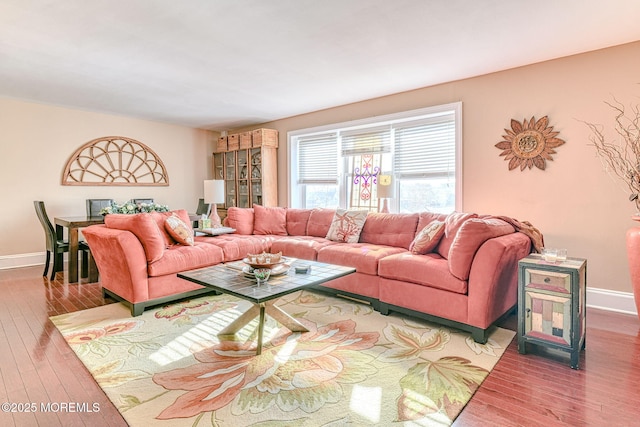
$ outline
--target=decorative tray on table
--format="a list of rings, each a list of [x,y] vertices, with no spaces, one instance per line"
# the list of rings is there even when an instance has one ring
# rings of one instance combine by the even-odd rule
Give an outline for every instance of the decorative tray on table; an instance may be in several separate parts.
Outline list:
[[[290,270],[291,266],[283,262],[283,263],[278,264],[271,269],[271,276],[277,276],[285,274]],[[242,271],[244,275],[250,278],[255,278],[253,273],[254,267],[248,266],[243,267]]]
[[[274,254],[266,253],[264,252],[260,254],[248,254],[242,261],[247,264],[251,267],[255,269],[260,268],[268,268],[273,269],[276,265],[284,263],[284,259],[281,252]]]

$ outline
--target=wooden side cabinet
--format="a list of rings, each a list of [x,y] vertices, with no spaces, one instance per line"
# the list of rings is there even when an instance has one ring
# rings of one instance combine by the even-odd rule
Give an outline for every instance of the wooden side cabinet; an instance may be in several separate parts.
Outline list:
[[[544,346],[570,353],[571,368],[578,369],[580,352],[585,348],[586,316],[586,288],[587,260],[578,258],[569,258],[565,261],[555,263],[547,262],[538,254],[532,254],[519,261],[518,278],[518,349],[521,354],[525,354],[527,344]]]
[[[279,139],[278,130],[261,128],[254,130],[220,137],[217,142],[216,150],[213,154],[213,166],[214,180],[225,180],[225,201],[223,206],[218,206],[218,210],[233,207],[249,208],[256,204],[268,207],[278,206],[277,181],[277,151]]]

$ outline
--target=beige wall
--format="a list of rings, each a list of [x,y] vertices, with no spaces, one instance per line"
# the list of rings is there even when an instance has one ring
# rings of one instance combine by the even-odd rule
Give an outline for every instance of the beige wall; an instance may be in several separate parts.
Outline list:
[[[463,210],[481,213],[500,214],[530,221],[544,233],[547,246],[567,248],[570,256],[588,258],[588,286],[631,293],[625,248],[625,231],[635,224],[629,219],[635,208],[627,199],[627,193],[603,171],[592,147],[588,146],[588,130],[581,120],[611,125],[613,114],[603,102],[614,97],[625,104],[640,103],[640,42],[608,49],[404,93],[264,124],[280,130],[279,169],[280,205],[286,205],[288,171],[286,153],[286,133],[292,130],[357,119],[457,101],[463,102]],[[567,143],[557,149],[552,162],[548,162],[546,170],[509,170],[495,145],[502,137],[512,118],[520,120],[549,115],[550,123]]]
[[[567,247],[570,255],[588,258],[588,283],[589,287],[631,292],[624,242],[626,230],[635,224],[629,219],[634,209],[622,187],[605,173],[588,142],[588,130],[581,120],[602,123],[610,128],[612,113],[604,103],[614,96],[625,104],[640,103],[640,46],[639,42],[626,45],[372,100],[263,124],[280,130],[279,169],[280,205],[286,206],[288,173],[286,139],[287,131],[458,101],[463,103],[463,152],[464,176],[463,210],[481,213],[502,214],[530,221],[544,232],[547,246]],[[85,112],[0,98],[0,179],[3,184],[0,208],[0,256],[43,251],[43,237],[32,208],[32,200],[42,199],[47,202],[50,216],[83,214],[86,197],[110,197],[123,201],[134,196],[150,196],[173,207],[195,208],[195,199],[201,196],[203,179],[210,176],[210,158],[213,147],[209,132],[115,116]],[[168,187],[69,187],[60,185],[61,174],[69,155],[82,144],[94,138],[107,135],[122,135],[137,139],[151,147],[165,161],[172,184]],[[545,170],[510,171],[495,145],[512,119],[538,118],[549,115],[550,123],[565,141]]]
[[[2,185],[0,211],[0,256],[36,253],[44,251],[44,235],[33,208],[33,200],[44,200],[50,217],[65,215],[85,215],[85,198],[112,198],[121,203],[134,197],[150,197],[173,208],[183,208],[194,211],[197,206],[197,199],[203,195],[203,180],[209,178],[212,148],[212,132],[112,115],[94,113],[4,98],[0,98],[0,181]],[[78,147],[95,138],[113,135],[133,138],[147,145],[162,159],[168,172],[170,185],[166,187],[135,187],[61,186],[63,170],[69,158]]]

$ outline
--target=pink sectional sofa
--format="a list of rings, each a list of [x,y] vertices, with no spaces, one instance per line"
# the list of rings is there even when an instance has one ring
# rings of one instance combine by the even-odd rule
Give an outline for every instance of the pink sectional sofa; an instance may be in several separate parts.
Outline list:
[[[356,267],[355,273],[326,283],[316,289],[365,302],[385,315],[393,310],[469,331],[477,342],[486,342],[488,328],[515,306],[517,299],[517,261],[531,252],[531,240],[508,223],[497,218],[466,213],[455,213],[448,215],[430,213],[394,214],[368,213],[357,243],[343,243],[326,238],[336,211],[332,209],[255,208],[230,208],[224,224],[236,229],[236,233],[218,236],[197,236],[194,246],[177,245],[163,230],[163,222],[168,214],[109,215],[104,224],[89,227],[82,231],[96,259],[104,292],[129,302],[134,316],[140,314],[146,307],[189,296],[211,291],[176,277],[178,272],[241,259],[247,254],[265,251],[280,252],[289,257]],[[414,254],[410,249],[416,236],[435,220],[445,222],[444,233],[433,250],[425,254]],[[180,217],[189,220],[186,211],[177,211]]]

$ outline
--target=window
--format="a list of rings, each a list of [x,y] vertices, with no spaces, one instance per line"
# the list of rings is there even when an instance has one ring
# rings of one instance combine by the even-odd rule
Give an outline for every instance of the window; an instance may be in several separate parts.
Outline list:
[[[393,212],[406,212],[429,211],[447,213],[461,207],[461,102],[391,115],[297,131],[289,132],[290,188],[289,206],[298,208],[333,207],[379,210],[380,202],[377,192],[377,183],[379,175],[390,175],[393,197],[388,200]]]

